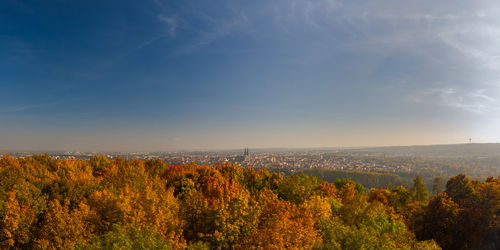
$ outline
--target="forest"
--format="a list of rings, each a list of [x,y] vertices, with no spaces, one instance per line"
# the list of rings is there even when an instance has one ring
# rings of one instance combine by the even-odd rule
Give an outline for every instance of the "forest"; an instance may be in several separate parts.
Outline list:
[[[334,183],[338,179],[348,178],[363,185],[364,187],[369,188],[374,188],[387,187],[398,186],[404,184],[402,179],[398,175],[394,174],[386,173],[382,173],[363,171],[339,170],[316,168],[311,168],[307,169],[303,169],[301,172],[311,176],[315,176],[325,181]]]
[[[348,178],[325,181],[317,177],[301,173],[285,177],[280,173],[259,169],[246,168],[228,163],[214,166],[192,164],[180,165],[169,165],[159,160],[125,160],[121,158],[110,160],[103,156],[96,156],[87,161],[81,160],[55,159],[45,154],[17,159],[4,154],[0,160],[0,248],[5,249],[308,249],[500,249],[500,178],[489,177],[483,181],[472,180],[461,174],[451,178],[431,195],[418,175],[409,186],[368,188]]]

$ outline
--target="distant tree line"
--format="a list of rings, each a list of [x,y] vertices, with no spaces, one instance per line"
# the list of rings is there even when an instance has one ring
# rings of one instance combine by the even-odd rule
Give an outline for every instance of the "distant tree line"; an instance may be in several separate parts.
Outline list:
[[[394,174],[384,173],[368,172],[345,170],[338,170],[319,168],[302,169],[300,172],[310,175],[315,176],[325,181],[333,183],[338,179],[343,179],[347,178],[359,183],[368,188],[391,187],[405,184],[399,176]]]

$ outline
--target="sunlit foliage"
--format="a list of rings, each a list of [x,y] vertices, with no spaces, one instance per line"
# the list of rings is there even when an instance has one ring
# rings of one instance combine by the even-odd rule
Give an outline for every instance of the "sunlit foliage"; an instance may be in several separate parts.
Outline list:
[[[429,200],[425,186],[416,178],[413,189],[402,186],[366,190],[360,184],[348,179],[341,179],[333,183],[325,182],[316,177],[300,174],[287,177],[261,169],[256,170],[227,163],[215,166],[202,166],[194,164],[170,166],[160,160],[110,160],[102,156],[97,156],[88,161],[74,160],[57,160],[45,155],[20,159],[4,156],[0,159],[0,248],[5,249],[142,249],[329,249],[437,249],[441,246],[448,249],[473,247],[496,249],[500,225],[500,179],[490,178],[484,183],[469,180],[464,176],[456,176],[447,183],[445,192],[439,193]]]
[[[500,179],[489,177],[486,182],[472,181],[468,179],[465,175],[459,175],[452,178],[447,182],[445,191],[434,196],[430,201],[423,214],[421,220],[416,223],[423,225],[415,230],[419,239],[435,239],[437,243],[445,249],[464,249],[468,248],[477,249],[499,249],[500,245]]]

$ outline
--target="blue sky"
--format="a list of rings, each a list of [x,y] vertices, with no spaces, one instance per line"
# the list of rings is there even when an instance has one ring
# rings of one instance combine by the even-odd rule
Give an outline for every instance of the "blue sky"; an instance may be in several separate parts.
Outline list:
[[[166,150],[221,149],[249,147],[315,147],[465,143],[470,135],[477,142],[498,142],[500,138],[500,4],[496,1],[354,1],[321,0],[229,1],[6,1],[0,2],[0,133],[0,150]]]

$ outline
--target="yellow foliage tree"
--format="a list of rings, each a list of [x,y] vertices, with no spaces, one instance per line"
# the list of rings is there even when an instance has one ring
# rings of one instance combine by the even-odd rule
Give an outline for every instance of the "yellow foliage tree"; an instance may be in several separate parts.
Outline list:
[[[70,211],[69,206],[69,202],[67,199],[64,204],[60,204],[58,200],[50,202],[48,210],[43,221],[35,241],[35,246],[44,249],[69,249],[74,248],[75,244],[82,242],[87,242],[92,236],[92,225],[87,220],[93,216],[92,212],[88,206],[82,203],[81,203],[77,209]]]
[[[20,208],[18,203],[15,197],[17,192],[13,191],[9,193],[7,203],[6,201],[1,223],[0,241],[2,248],[8,248],[14,246],[15,242],[15,232],[18,228],[20,219]]]

